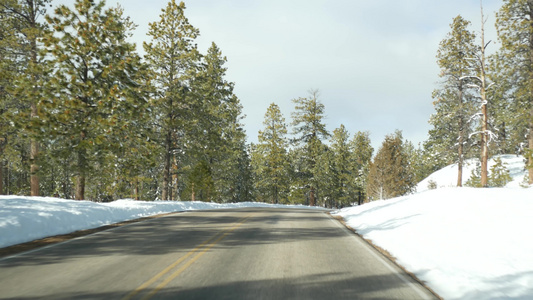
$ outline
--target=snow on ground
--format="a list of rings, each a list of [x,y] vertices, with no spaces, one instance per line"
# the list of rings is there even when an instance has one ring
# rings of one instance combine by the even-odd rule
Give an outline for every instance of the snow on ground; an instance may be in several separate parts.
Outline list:
[[[94,228],[123,221],[159,214],[172,212],[211,209],[217,209],[251,207],[286,207],[309,208],[304,206],[288,206],[246,202],[242,203],[224,204],[201,202],[155,201],[148,202],[146,201],[120,200],[108,203],[98,203],[87,201],[77,201],[54,198],[36,197],[0,196],[0,248],[54,235],[64,234],[79,230]]]
[[[429,181],[432,181],[436,183],[437,187],[441,188],[446,187],[456,187],[457,184],[458,168],[457,164],[452,164],[432,174],[422,181],[417,186],[417,192],[422,192],[428,190]],[[489,170],[494,164],[494,158],[501,158],[503,163],[504,163],[510,172],[510,174],[513,179],[506,187],[520,187],[525,175],[524,168],[525,165],[523,156],[515,155],[498,155],[488,160],[488,166]],[[470,159],[465,161],[463,168],[463,173],[462,180],[463,186],[467,182],[476,166],[476,161],[480,162],[479,159]]]
[[[533,299],[533,242],[531,231],[533,227],[533,188],[520,188],[519,184],[524,178],[523,158],[514,156],[501,156],[503,161],[508,163],[511,174],[514,179],[506,188],[475,189],[471,188],[451,188],[457,175],[451,166],[436,172],[419,185],[421,191],[431,178],[444,187],[394,199],[372,202],[361,206],[342,209],[335,213],[344,218],[349,226],[378,246],[387,250],[408,270],[415,274],[444,299]]]
[[[372,202],[361,206],[342,209],[335,213],[345,218],[347,224],[397,258],[398,262],[416,275],[445,299],[499,299],[504,298],[533,299],[533,242],[531,231],[533,227],[533,188],[525,189],[518,186],[525,176],[523,158],[512,155],[500,156],[508,165],[513,181],[504,188],[476,189],[470,188],[452,188],[456,180],[456,166],[447,167],[433,174],[418,185],[419,193],[389,200]],[[203,209],[214,209],[244,207],[273,207],[273,205],[258,203],[219,204],[199,202],[145,201],[121,200],[109,203],[99,203],[35,197],[0,196],[0,248],[40,238],[162,213]],[[437,182],[438,190],[427,190],[429,179]],[[464,172],[466,182],[475,164],[471,162]]]

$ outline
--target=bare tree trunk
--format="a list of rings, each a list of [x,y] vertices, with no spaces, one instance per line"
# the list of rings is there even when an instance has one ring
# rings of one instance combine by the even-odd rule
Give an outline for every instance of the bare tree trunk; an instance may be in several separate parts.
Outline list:
[[[30,192],[31,196],[40,196],[39,181],[39,177],[37,173],[39,169],[39,167],[36,161],[39,153],[39,146],[38,142],[33,138],[30,142]],[[36,111],[36,106],[32,103],[32,116]]]
[[[135,177],[134,182],[134,198],[135,200],[139,200],[139,182],[138,177]]]
[[[76,200],[85,200],[85,189],[86,173],[87,163],[86,159],[86,154],[84,149],[78,149],[77,166],[77,176],[75,192],[75,196]],[[86,132],[82,131],[80,134],[81,141],[85,140],[86,136]]]
[[[3,160],[0,159],[0,195],[4,195],[3,190]]]
[[[463,165],[464,161],[462,155],[463,157],[463,153],[462,136],[459,140],[459,149],[458,153],[459,157],[458,166],[458,170],[457,187],[462,187],[463,168]]]
[[[310,206],[314,206],[316,205],[315,200],[315,188],[313,187],[310,188],[309,204]]]
[[[172,184],[171,182],[172,188],[172,200],[179,200],[178,191],[178,168],[177,159],[174,157],[172,168]]]
[[[533,98],[532,94],[533,90],[533,71],[530,69],[533,64],[533,34],[529,33],[529,61],[530,59],[529,84],[530,97],[529,102],[530,108],[529,115],[530,113],[529,122],[529,130],[528,143],[529,151],[527,161],[527,166],[529,166],[528,172],[529,178],[528,183],[533,184],[533,139]],[[529,13],[530,21],[533,16],[533,1],[528,1]],[[533,30],[533,22],[530,22],[531,30]]]
[[[481,82],[481,98],[482,104],[481,108],[482,112],[481,147],[481,187],[488,187],[488,155],[489,157],[488,148],[488,114],[487,109],[486,86],[486,75],[485,56],[485,52],[486,46],[484,36],[484,23],[485,23],[483,11],[483,7],[481,5],[481,22],[482,20],[481,29],[481,72],[480,76]]]
[[[529,147],[530,153],[527,164],[531,167],[528,169],[529,175],[529,179],[528,183],[531,184],[533,184],[533,137],[533,121],[529,123]],[[533,109],[531,111],[531,120],[533,120]]]
[[[86,180],[84,172],[81,173],[84,173],[77,176],[75,195],[76,199],[77,200],[84,200],[85,186],[85,180]]]
[[[162,200],[169,200],[169,183],[170,179],[171,157],[171,132],[170,129],[167,133],[165,149],[164,160],[163,179]]]
[[[2,158],[3,156],[4,150],[4,146],[6,142],[6,139],[1,137],[0,138],[0,195],[4,195],[3,190],[3,170],[4,162]]]
[[[193,182],[191,185],[192,192],[191,190],[191,201],[196,201],[195,198],[195,187]]]
[[[35,138],[31,138],[30,143],[30,190],[31,196],[39,196],[40,192],[39,187],[39,177],[37,173],[39,169],[37,162],[37,158],[39,154],[39,144]],[[31,46],[31,62],[34,68],[38,63],[37,55],[38,51],[37,42],[37,36],[32,35],[30,40]],[[30,26],[33,30],[37,30],[37,9],[35,1],[29,1],[28,4],[31,8],[30,13]],[[38,118],[36,99],[31,99],[31,109],[30,118]],[[35,74],[36,70],[32,70],[32,78],[33,82],[37,82],[37,75]]]
[[[458,168],[457,187],[462,187],[463,168],[464,156],[464,126],[463,103],[462,82],[460,84],[459,91],[458,95],[460,103],[460,107],[459,128],[458,151]]]

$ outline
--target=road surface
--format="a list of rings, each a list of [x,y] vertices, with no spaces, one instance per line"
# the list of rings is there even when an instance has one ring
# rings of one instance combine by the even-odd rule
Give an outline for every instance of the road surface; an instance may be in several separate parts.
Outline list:
[[[0,299],[237,299],[434,299],[431,294],[358,237],[322,211],[308,210],[255,208],[249,209],[207,211],[179,213],[128,225],[15,256],[0,259]]]

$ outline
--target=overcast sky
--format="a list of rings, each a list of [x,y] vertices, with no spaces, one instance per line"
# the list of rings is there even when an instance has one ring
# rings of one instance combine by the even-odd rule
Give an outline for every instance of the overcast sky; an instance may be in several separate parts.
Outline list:
[[[369,131],[376,151],[385,136],[398,129],[403,131],[404,137],[416,144],[425,141],[430,128],[428,121],[433,109],[431,94],[438,85],[438,68],[435,57],[439,43],[450,30],[449,24],[459,14],[472,22],[471,30],[480,33],[480,0],[240,0],[184,0],[187,7],[185,14],[191,24],[200,30],[198,45],[200,51],[205,54],[212,41],[216,43],[227,58],[227,80],[235,83],[235,93],[240,98],[246,117],[243,122],[250,142],[256,142],[268,106],[273,102],[279,105],[287,123],[290,124],[294,98],[307,97],[310,89],[320,89],[320,100],[325,105],[327,129],[332,131],[343,123],[352,135],[358,131]],[[167,6],[168,0],[107,0],[108,5],[120,4],[138,26],[134,39],[140,51],[147,38],[146,34],[149,22],[158,21],[161,9]],[[495,12],[502,5],[502,1],[485,0],[483,4],[487,20],[486,39],[496,41],[494,26]],[[74,1],[60,0],[55,3],[71,3]],[[498,46],[491,43],[493,50]]]

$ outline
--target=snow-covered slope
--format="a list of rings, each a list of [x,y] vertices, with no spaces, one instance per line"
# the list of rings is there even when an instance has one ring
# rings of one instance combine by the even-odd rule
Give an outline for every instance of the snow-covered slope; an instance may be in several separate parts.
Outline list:
[[[346,220],[348,225],[355,229],[366,238],[388,251],[406,268],[415,274],[445,299],[533,299],[533,242],[531,231],[533,227],[533,188],[526,189],[518,187],[525,174],[523,159],[515,156],[502,156],[502,160],[508,164],[514,181],[505,188],[494,188],[484,189],[444,187],[394,199],[373,202],[357,207],[348,208],[335,212]],[[421,191],[431,178],[441,186],[453,186],[457,175],[455,167],[451,166],[434,173],[419,185]]]
[[[418,184],[415,191],[420,192],[428,190],[428,186],[431,181],[435,182],[439,188],[446,187],[455,187],[457,184],[457,180],[458,168],[457,164],[452,164],[432,174]],[[525,173],[524,169],[525,165],[524,157],[517,155],[499,155],[488,160],[489,171],[494,164],[494,159],[499,157],[508,169],[512,178],[512,182],[508,183],[506,187],[520,187],[520,183],[523,181]],[[462,181],[463,185],[467,182],[476,166],[476,161],[480,161],[477,159],[472,159],[465,161],[463,168],[463,172]]]

